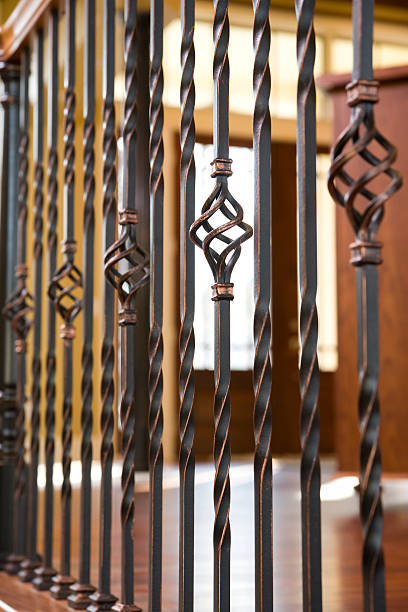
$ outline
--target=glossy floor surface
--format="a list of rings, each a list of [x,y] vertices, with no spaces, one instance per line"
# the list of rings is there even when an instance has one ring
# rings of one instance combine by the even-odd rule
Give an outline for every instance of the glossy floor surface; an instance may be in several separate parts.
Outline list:
[[[331,462],[323,462],[322,474],[323,581],[324,610],[331,612],[362,611],[360,568],[361,540],[358,513],[358,497],[354,490],[355,478],[335,475]],[[280,612],[301,611],[300,508],[298,463],[290,461],[279,461],[274,464],[274,585],[275,611]],[[235,463],[231,470],[232,495],[231,512],[232,548],[231,553],[232,569],[231,612],[254,611],[254,572],[252,468],[249,463]],[[383,494],[385,513],[384,539],[386,560],[388,611],[408,611],[408,478],[384,479]],[[196,483],[196,526],[195,611],[210,612],[212,608],[212,483],[214,472],[210,465],[202,465],[197,468]],[[175,612],[177,608],[178,580],[178,478],[176,468],[168,468],[165,472],[163,590],[163,612]],[[135,544],[135,601],[147,611],[147,571],[148,551],[146,538],[148,509],[147,478],[143,473],[137,477]],[[22,584],[16,579],[0,573],[0,600],[7,605],[0,609],[22,612],[46,612],[67,610],[66,604],[54,602],[46,593],[38,593],[29,585]],[[119,522],[120,480],[115,477],[112,584],[115,594],[120,595],[120,526]],[[99,501],[96,481],[93,502],[92,538],[93,556],[92,581],[97,584],[98,522]],[[78,558],[79,489],[74,486],[73,511],[73,548],[72,575],[77,575]],[[55,564],[58,568],[58,529],[55,525]],[[56,497],[56,517],[59,511],[58,491]]]

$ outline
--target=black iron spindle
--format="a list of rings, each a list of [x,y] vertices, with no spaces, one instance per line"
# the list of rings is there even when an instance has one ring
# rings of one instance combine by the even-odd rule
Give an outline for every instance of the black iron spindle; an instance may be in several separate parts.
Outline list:
[[[211,176],[217,180],[214,189],[202,208],[202,216],[191,225],[190,236],[194,243],[202,249],[212,271],[215,283],[212,287],[213,292],[212,299],[215,303],[215,385],[214,408],[215,429],[214,446],[214,459],[216,471],[214,486],[214,507],[215,511],[214,534],[214,610],[218,612],[228,612],[230,608],[230,552],[231,540],[229,519],[230,503],[230,482],[229,478],[230,458],[230,440],[229,435],[230,413],[230,303],[233,298],[233,283],[231,283],[231,274],[241,252],[241,245],[252,236],[252,228],[243,221],[243,208],[231,195],[228,188],[228,177],[232,175],[231,165],[233,161],[229,157],[229,68],[228,55],[229,33],[228,0],[214,0],[214,43],[215,47],[213,68],[214,84],[214,148],[215,158],[212,163],[213,171]],[[225,223],[214,228],[209,220],[219,211],[225,216]],[[234,228],[242,231],[232,237],[227,233]],[[205,234],[202,239],[198,234],[203,229]]]
[[[79,551],[79,573],[78,580],[71,588],[72,593],[69,597],[69,606],[74,609],[86,609],[91,602],[88,596],[96,590],[90,583],[91,525],[91,478],[92,456],[92,436],[93,418],[92,411],[93,389],[92,381],[93,369],[93,351],[92,347],[93,333],[94,263],[94,205],[95,185],[94,168],[95,164],[94,151],[95,130],[94,126],[95,104],[95,0],[86,0],[85,7],[84,92],[84,107],[83,158],[84,180],[83,269],[83,338],[82,361],[82,380],[81,389],[82,401],[81,424],[82,428],[81,455],[82,478],[81,485]]]
[[[395,147],[376,129],[373,106],[378,100],[378,82],[373,80],[372,60],[374,0],[353,0],[353,36],[354,56],[352,81],[347,87],[348,103],[352,110],[350,123],[340,136],[331,153],[332,162],[328,182],[329,190],[335,201],[345,208],[356,237],[355,242],[351,246],[351,262],[356,268],[357,292],[358,364],[360,388],[358,404],[360,433],[360,512],[363,535],[363,548],[362,563],[365,612],[382,612],[386,610],[384,557],[382,543],[383,520],[381,497],[381,459],[379,443],[379,429],[380,413],[378,393],[379,348],[378,343],[378,277],[377,266],[382,263],[381,244],[377,239],[377,233],[384,214],[384,204],[402,186],[402,177],[392,167],[397,155]],[[371,190],[370,183],[381,175],[389,178],[387,187],[379,194]],[[356,179],[350,174],[346,165],[360,157],[361,173]],[[380,156],[369,148],[374,142],[385,154]],[[368,202],[362,207],[362,198]]]
[[[64,255],[64,262],[54,276],[49,286],[49,294],[64,322],[60,334],[64,344],[64,387],[62,445],[62,462],[63,480],[61,492],[61,530],[59,574],[53,578],[54,584],[51,588],[51,594],[56,599],[66,599],[71,592],[70,588],[76,581],[70,576],[71,560],[71,486],[70,479],[72,432],[72,396],[73,374],[73,340],[75,336],[74,320],[81,310],[81,301],[79,297],[79,291],[82,284],[82,276],[74,261],[76,250],[76,242],[74,238],[74,215],[75,151],[74,144],[75,122],[75,10],[76,4],[75,0],[65,0],[66,26],[65,91],[64,124],[65,139],[64,160],[64,239],[62,243],[62,251]]]
[[[316,302],[317,278],[316,189],[316,96],[314,76],[315,48],[314,19],[315,0],[296,0],[296,10],[298,23],[297,40],[297,51],[299,71],[297,95],[297,157],[298,239],[300,307],[300,329],[301,351],[300,374],[301,414],[300,428],[302,452],[301,461],[302,561],[303,573],[303,610],[308,612],[321,610],[322,604],[321,569],[320,467],[319,455],[320,423],[318,402],[320,377],[317,355],[318,326]]]
[[[52,301],[48,299],[48,330],[46,400],[45,427],[45,463],[46,473],[43,542],[44,553],[43,564],[35,571],[36,577],[33,582],[34,586],[39,590],[48,590],[52,585],[52,579],[56,572],[53,568],[53,500],[54,496],[53,477],[54,455],[55,411],[55,377],[56,365],[55,350],[56,316],[55,309]],[[56,272],[57,258],[57,224],[58,210],[57,206],[58,186],[57,180],[58,162],[57,146],[58,130],[58,11],[51,11],[49,22],[49,69],[48,92],[48,233],[47,241],[48,251],[48,284]]]
[[[15,288],[15,269],[17,262],[17,238],[18,210],[17,201],[18,181],[19,115],[19,66],[10,62],[0,61],[1,90],[0,99],[2,121],[1,122],[0,136],[2,151],[0,163],[0,257],[3,268],[0,280],[0,306],[2,309]],[[0,317],[0,349],[2,357],[0,363],[0,497],[2,501],[0,505],[0,568],[3,569],[7,558],[13,551],[13,484],[15,465],[16,441],[16,432],[15,427],[18,410],[16,394],[16,361],[13,329],[4,318]]]
[[[15,344],[16,360],[16,388],[17,412],[15,425],[16,447],[14,482],[14,512],[13,535],[13,552],[7,559],[6,569],[9,574],[17,574],[26,553],[26,490],[25,457],[25,394],[26,372],[26,340],[31,324],[32,298],[26,287],[27,270],[26,261],[26,240],[28,177],[29,117],[29,102],[28,87],[30,67],[30,50],[25,48],[22,55],[20,80],[19,139],[18,206],[17,265],[16,273],[17,285],[16,290],[9,298],[3,310],[4,316],[10,321],[16,336]]]
[[[180,360],[179,386],[180,406],[180,453],[179,460],[180,482],[179,605],[179,612],[192,612],[194,605],[194,493],[195,463],[193,443],[194,439],[194,371],[193,366],[195,342],[194,337],[195,257],[194,246],[189,237],[189,229],[195,218],[195,168],[194,155],[195,133],[194,113],[195,103],[194,69],[195,63],[194,35],[195,17],[195,0],[181,0],[181,25],[182,29],[181,58],[182,73],[180,94],[181,110],[180,141],[181,146],[180,179],[180,307],[181,326],[179,342]]]
[[[111,592],[111,536],[112,514],[112,467],[114,450],[113,443],[114,421],[114,375],[115,359],[114,338],[115,316],[114,310],[115,304],[114,289],[106,278],[103,287],[104,319],[104,330],[102,350],[101,411],[101,471],[99,543],[99,568],[98,591],[90,595],[91,604],[88,608],[88,612],[97,612],[105,610],[111,610],[117,599]],[[117,184],[116,161],[117,146],[115,131],[114,82],[115,78],[115,0],[104,0],[103,87],[103,211],[104,219],[103,252],[105,253],[115,240],[116,232],[116,196]]]
[[[34,183],[34,279],[33,283],[34,311],[34,330],[32,370],[32,388],[31,392],[32,402],[29,479],[28,502],[28,540],[27,559],[22,562],[19,574],[20,579],[24,581],[32,581],[35,576],[35,570],[39,565],[37,550],[38,513],[38,494],[37,479],[39,455],[39,436],[41,392],[41,373],[42,369],[41,354],[42,306],[42,290],[43,276],[42,272],[43,250],[42,246],[43,228],[43,182],[44,174],[43,167],[44,145],[43,131],[44,125],[43,64],[43,30],[39,29],[36,34],[34,48],[36,93],[37,99],[34,108],[33,157],[35,166]]]
[[[108,279],[118,292],[121,308],[118,321],[121,327],[122,369],[122,393],[120,410],[122,429],[122,451],[123,455],[122,474],[121,522],[122,528],[121,601],[112,608],[118,612],[136,612],[141,609],[134,605],[134,563],[133,536],[135,508],[134,503],[134,490],[136,439],[135,435],[136,411],[134,369],[134,363],[137,357],[133,327],[137,321],[137,314],[135,303],[137,293],[149,280],[149,264],[148,255],[137,243],[136,228],[138,220],[137,209],[136,177],[137,155],[136,140],[137,130],[137,3],[130,0],[125,1],[125,96],[123,133],[124,155],[124,209],[119,212],[119,222],[122,227],[119,239],[107,250],[105,257],[105,272]]]
[[[269,64],[270,41],[271,37],[269,19],[270,0],[253,0],[254,16],[253,38],[255,58],[253,78],[255,103],[253,125],[254,167],[254,296],[255,302],[254,325],[255,356],[254,361],[254,390],[255,394],[254,415],[255,448],[254,463],[255,535],[255,612],[269,611],[273,609],[273,567],[272,563],[273,545],[272,512],[272,458],[271,449],[272,417],[270,404],[272,379],[271,352],[272,331],[271,326],[271,129],[269,106],[271,83]]]
[[[150,517],[149,565],[149,612],[161,612],[162,580],[162,501],[163,455],[162,437],[163,433],[163,411],[162,407],[163,381],[162,367],[163,361],[163,339],[162,335],[163,313],[163,197],[164,193],[163,164],[164,151],[163,142],[163,0],[151,0],[150,9],[150,108],[149,112],[150,120],[150,204],[151,236],[150,259],[151,263],[150,292],[151,303],[150,312],[149,359],[150,363],[149,376],[149,392],[150,400],[148,421],[149,425]]]

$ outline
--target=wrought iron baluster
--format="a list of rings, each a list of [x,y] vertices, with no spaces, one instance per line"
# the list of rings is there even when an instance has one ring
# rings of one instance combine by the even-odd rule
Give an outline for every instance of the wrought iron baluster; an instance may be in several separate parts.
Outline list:
[[[162,500],[163,454],[162,438],[163,432],[163,411],[162,407],[163,381],[162,367],[163,361],[163,339],[162,335],[163,313],[163,196],[164,192],[163,165],[164,150],[163,143],[163,0],[151,0],[150,9],[150,73],[149,77],[150,91],[150,144],[150,206],[151,240],[150,259],[151,263],[150,292],[151,302],[150,311],[149,359],[150,363],[149,376],[149,392],[150,400],[148,421],[149,425],[150,519],[149,564],[149,612],[161,612],[162,572]]]
[[[194,605],[194,496],[195,462],[193,443],[194,439],[194,373],[193,364],[195,343],[193,323],[194,318],[195,278],[195,259],[194,246],[189,237],[189,229],[195,218],[195,168],[194,155],[195,133],[194,113],[195,101],[194,71],[195,61],[194,37],[195,15],[195,0],[181,0],[181,25],[182,29],[181,58],[182,73],[180,94],[181,110],[180,142],[181,146],[180,179],[180,305],[181,326],[179,342],[180,358],[179,390],[180,400],[180,454],[179,459],[180,483],[179,606],[179,612],[192,612]]]
[[[18,128],[19,66],[10,62],[0,62],[0,75],[2,83],[0,102],[2,109],[1,134],[2,155],[0,161],[0,258],[3,264],[2,275],[0,281],[0,301],[1,309],[5,306],[7,299],[15,290],[15,270],[17,262],[17,237],[18,213],[17,209],[18,173],[18,155],[19,141]],[[4,318],[0,317],[0,349],[2,357],[0,363],[0,497],[2,501],[0,508],[0,568],[3,568],[8,557],[13,551],[13,486],[16,452],[16,423],[18,410],[16,392],[16,359],[13,329]]]
[[[82,276],[74,261],[76,250],[76,242],[74,238],[74,215],[75,151],[74,144],[75,122],[75,10],[76,4],[75,0],[66,0],[65,6],[66,20],[65,95],[64,115],[65,119],[64,130],[65,134],[64,165],[65,170],[64,183],[64,239],[62,245],[62,251],[64,255],[64,262],[55,274],[49,286],[49,294],[64,322],[60,334],[64,344],[64,398],[63,405],[62,458],[63,481],[61,492],[61,524],[60,565],[59,574],[53,578],[54,584],[51,588],[51,594],[56,599],[67,599],[71,592],[70,588],[76,581],[70,576],[71,562],[71,487],[70,479],[72,432],[72,396],[73,374],[73,340],[75,336],[74,320],[81,310],[81,303],[79,292],[82,285]]]
[[[112,608],[118,612],[136,612],[142,609],[134,605],[134,563],[133,536],[135,508],[134,503],[135,448],[136,399],[135,401],[134,364],[137,354],[133,329],[137,319],[135,301],[137,293],[149,280],[148,255],[137,243],[136,229],[137,221],[137,198],[135,178],[137,162],[136,149],[137,122],[137,3],[130,0],[125,1],[125,98],[123,134],[124,150],[124,209],[119,214],[119,222],[122,227],[119,239],[105,253],[105,275],[117,291],[122,308],[119,314],[119,323],[121,327],[122,365],[122,393],[120,410],[122,426],[122,451],[123,455],[121,516],[122,532],[122,555],[121,574],[122,584],[121,601]]]
[[[13,553],[7,559],[6,569],[9,574],[17,574],[26,553],[26,515],[25,511],[27,490],[25,468],[25,393],[26,371],[26,340],[31,324],[32,298],[26,287],[26,280],[28,271],[26,265],[26,240],[28,177],[29,119],[29,102],[28,87],[30,67],[30,50],[25,48],[22,55],[20,81],[19,138],[18,207],[17,264],[16,276],[17,282],[16,289],[8,300],[3,310],[4,316],[10,321],[16,336],[15,344],[16,360],[16,388],[17,410],[15,426],[16,444],[14,483]]]
[[[202,249],[212,271],[215,283],[212,287],[213,292],[212,299],[215,303],[215,381],[214,414],[215,423],[214,456],[216,472],[214,486],[214,507],[215,511],[214,534],[214,611],[227,612],[230,608],[230,552],[231,540],[229,519],[230,503],[230,482],[229,478],[230,458],[230,440],[229,435],[230,413],[230,303],[233,298],[233,283],[231,283],[231,274],[241,252],[241,245],[252,236],[252,228],[243,221],[243,209],[230,193],[228,187],[228,178],[232,173],[231,167],[232,161],[229,157],[229,70],[228,53],[229,35],[228,0],[214,0],[214,42],[215,46],[213,67],[214,85],[214,147],[215,157],[211,176],[216,179],[215,187],[203,207],[201,217],[191,225],[190,236],[194,243]],[[218,211],[224,215],[226,221],[216,228],[211,223],[211,219]],[[238,236],[235,232],[231,238],[230,231],[234,228],[241,230]],[[198,235],[204,229],[204,238]]]
[[[38,499],[37,478],[39,455],[39,436],[41,392],[41,373],[42,369],[41,354],[42,304],[42,291],[43,277],[42,270],[43,250],[42,246],[43,228],[43,170],[44,140],[43,136],[44,118],[43,73],[43,30],[39,29],[36,34],[34,52],[36,68],[35,77],[37,96],[37,102],[34,108],[33,156],[35,165],[34,184],[34,298],[34,341],[32,367],[32,376],[33,380],[31,394],[32,400],[30,453],[28,504],[28,542],[27,559],[21,563],[20,579],[26,582],[34,580],[35,570],[39,565],[37,550],[38,512]]]
[[[112,467],[114,450],[113,443],[114,421],[114,369],[115,363],[114,334],[115,316],[114,312],[115,300],[114,289],[106,278],[103,287],[104,319],[104,330],[102,350],[101,413],[101,429],[102,433],[101,452],[100,520],[99,569],[98,591],[90,595],[91,604],[88,608],[88,612],[96,612],[104,610],[111,610],[117,599],[111,592],[111,536],[112,514]],[[103,83],[103,187],[104,243],[103,248],[104,254],[115,240],[116,230],[116,193],[117,185],[116,160],[117,147],[115,129],[114,85],[115,73],[115,0],[105,0],[104,4]]]
[[[316,189],[316,96],[314,76],[315,51],[315,35],[313,22],[315,5],[315,0],[296,0],[296,11],[298,24],[297,37],[297,50],[299,71],[297,95],[297,185],[299,238],[298,236],[300,307],[300,329],[301,351],[300,374],[301,416],[300,428],[302,452],[301,461],[302,561],[303,573],[303,610],[316,612],[322,608],[321,567],[320,471],[319,451],[320,429],[320,421],[318,404],[320,379],[317,352],[318,324],[316,302],[317,280]]]
[[[356,266],[358,341],[358,364],[360,388],[358,404],[360,433],[360,512],[363,535],[363,548],[362,563],[365,612],[380,612],[386,610],[384,558],[382,543],[383,522],[381,496],[381,459],[379,443],[379,426],[380,412],[378,394],[379,349],[378,342],[378,277],[377,266],[382,263],[381,244],[377,239],[377,233],[385,211],[384,204],[402,186],[402,177],[392,167],[397,155],[396,148],[376,129],[373,106],[378,100],[378,82],[373,80],[372,60],[374,0],[353,0],[353,39],[354,55],[352,81],[347,87],[348,104],[351,108],[351,119],[349,125],[340,136],[331,153],[332,164],[329,173],[328,184],[330,193],[336,202],[344,207],[357,239],[351,246],[351,263]],[[387,187],[380,193],[373,192],[369,184],[381,175],[390,178]],[[359,157],[363,166],[357,179],[349,173],[348,164]],[[369,148],[374,144],[383,150],[383,157]],[[363,198],[367,203],[362,206]]]
[[[271,126],[269,103],[271,84],[269,65],[270,39],[271,40],[269,18],[270,0],[253,0],[254,16],[253,38],[255,55],[253,79],[255,104],[253,122],[254,167],[255,182],[254,201],[255,205],[254,218],[254,296],[255,302],[254,325],[255,356],[254,361],[254,390],[255,394],[254,415],[255,448],[254,463],[255,535],[255,603],[257,612],[269,611],[273,609],[273,566],[272,562],[273,546],[272,509],[272,456],[271,449],[272,417],[270,401],[272,380],[271,351],[272,333],[271,322]]]
[[[45,453],[46,480],[45,489],[45,503],[43,537],[44,556],[42,566],[36,569],[36,577],[33,582],[34,586],[39,590],[48,590],[52,585],[52,579],[56,572],[52,567],[53,537],[53,506],[54,490],[53,483],[55,416],[55,375],[56,367],[55,348],[56,318],[55,309],[52,301],[48,299],[48,330],[46,404],[45,424],[46,428]],[[48,93],[48,236],[48,284],[56,272],[57,256],[57,225],[58,209],[57,205],[58,185],[57,181],[58,161],[57,149],[58,129],[58,12],[54,10],[50,15],[49,24],[49,70]]]
[[[96,590],[90,583],[91,527],[91,482],[93,417],[92,412],[93,388],[92,384],[93,364],[93,351],[92,347],[93,333],[94,264],[94,205],[95,185],[94,168],[95,164],[94,151],[95,130],[94,126],[95,104],[95,0],[87,0],[85,4],[85,40],[84,63],[84,122],[83,143],[84,149],[83,158],[84,180],[83,271],[83,339],[82,362],[82,382],[81,386],[82,402],[81,423],[82,427],[81,456],[82,475],[81,484],[79,554],[79,579],[71,588],[72,593],[69,597],[69,606],[74,609],[85,609],[92,603],[88,596]]]

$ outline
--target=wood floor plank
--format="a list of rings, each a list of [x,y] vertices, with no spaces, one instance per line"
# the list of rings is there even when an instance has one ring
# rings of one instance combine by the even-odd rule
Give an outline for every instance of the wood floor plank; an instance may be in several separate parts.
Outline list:
[[[360,574],[361,539],[358,511],[358,497],[354,490],[354,481],[343,475],[335,475],[333,463],[324,462],[322,472],[323,584],[324,610],[328,612],[362,611],[361,579]],[[301,608],[301,544],[299,478],[297,462],[280,461],[274,464],[274,551],[275,611],[280,612],[298,612]],[[232,581],[231,608],[234,612],[252,612],[254,608],[254,572],[252,467],[248,462],[232,465],[231,473],[232,493],[231,518],[232,541],[231,560],[231,577]],[[408,605],[408,479],[384,479],[383,489],[385,513],[384,543],[385,543],[388,609],[392,612],[406,612]],[[195,612],[210,612],[212,608],[212,533],[213,511],[212,490],[214,471],[212,465],[199,465],[197,471],[196,485],[195,584]],[[176,612],[178,591],[178,473],[176,468],[167,468],[165,474],[164,511],[163,612]],[[138,475],[136,484],[135,567],[135,601],[147,610],[148,555],[147,539],[148,521],[148,481],[146,475]],[[32,587],[0,573],[0,599],[19,612],[54,612],[67,609],[67,604],[53,601],[47,594],[35,592]],[[120,594],[120,524],[119,520],[120,482],[117,477],[114,481],[114,531],[112,541],[112,586],[115,593]],[[93,496],[92,545],[92,582],[97,583],[98,525],[99,501],[96,483]],[[76,575],[78,567],[79,488],[74,486],[73,503],[72,574]],[[59,541],[57,523],[54,530],[54,559],[57,568]],[[59,497],[56,493],[56,517],[59,513]],[[40,518],[42,513],[42,498],[40,494]]]

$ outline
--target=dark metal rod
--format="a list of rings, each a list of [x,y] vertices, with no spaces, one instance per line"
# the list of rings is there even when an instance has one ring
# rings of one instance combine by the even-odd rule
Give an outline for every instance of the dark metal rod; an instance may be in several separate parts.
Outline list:
[[[214,152],[216,158],[228,159],[229,155],[229,75],[230,73],[228,55],[229,34],[230,28],[229,24],[228,11],[229,0],[214,0],[214,11],[213,34],[214,46],[213,75],[214,85],[213,126]]]
[[[53,501],[54,496],[53,477],[54,455],[55,413],[55,382],[56,360],[55,353],[56,315],[53,303],[49,299],[48,304],[48,330],[46,400],[45,427],[46,425],[45,456],[46,477],[43,540],[44,557],[42,566],[36,569],[36,577],[33,582],[34,586],[40,590],[48,590],[52,585],[52,578],[56,573],[53,567],[53,522],[54,514]],[[57,229],[58,207],[57,203],[58,189],[57,177],[58,165],[58,59],[58,12],[54,10],[50,15],[49,24],[49,70],[48,93],[48,235],[47,239],[48,247],[48,281],[50,283],[56,271],[57,257]]]
[[[120,238],[107,250],[105,273],[117,290],[122,308],[119,314],[119,324],[122,329],[121,355],[122,393],[120,410],[122,430],[122,451],[123,457],[121,482],[122,486],[121,515],[122,538],[121,583],[121,602],[116,604],[113,609],[118,612],[137,612],[141,609],[134,605],[134,547],[133,538],[135,507],[134,502],[134,489],[136,442],[136,393],[134,371],[134,365],[137,358],[134,328],[137,318],[134,300],[139,289],[149,279],[145,274],[145,260],[143,251],[138,247],[136,238],[137,212],[136,188],[137,150],[137,3],[126,0],[124,9],[125,29],[125,95],[123,132],[124,154],[124,208],[119,214],[119,222],[122,227]],[[143,258],[139,266],[139,257]]]
[[[115,314],[115,298],[114,289],[106,277],[103,288],[104,328],[102,351],[101,410],[101,472],[99,542],[99,568],[98,591],[90,596],[92,603],[87,609],[91,612],[97,612],[101,610],[111,610],[117,599],[111,592],[111,537],[112,515],[112,467],[114,450],[113,445],[114,421],[114,401],[115,397],[114,384],[115,351],[114,344]],[[117,207],[116,196],[117,184],[116,161],[117,147],[115,131],[114,82],[115,76],[115,0],[104,0],[103,85],[103,203],[104,228],[103,233],[103,252],[107,253],[108,249],[115,241],[117,221],[116,217]]]
[[[381,544],[383,525],[382,507],[380,493],[381,469],[381,460],[379,444],[379,431],[380,415],[378,395],[379,350],[378,341],[378,273],[376,265],[367,264],[356,269],[357,279],[358,360],[360,388],[359,397],[359,416],[361,439],[360,453],[361,471],[360,509],[363,522],[363,566],[364,606],[365,612],[379,612],[386,610],[384,557]],[[371,544],[380,542],[374,548]]]
[[[271,353],[272,334],[271,315],[271,135],[271,123],[269,109],[271,82],[269,64],[270,41],[271,37],[269,19],[270,0],[253,0],[254,14],[253,43],[255,56],[253,80],[255,102],[253,124],[254,174],[254,295],[255,302],[254,327],[255,356],[254,361],[254,391],[255,395],[254,414],[255,449],[254,462],[255,538],[255,612],[265,612],[273,609],[273,538],[272,515],[272,463],[271,440],[272,429],[271,396],[272,376]]]
[[[195,96],[194,76],[195,56],[194,44],[195,0],[181,0],[181,26],[182,30],[181,59],[182,72],[180,93],[181,111],[180,139],[181,149],[180,174],[180,309],[181,325],[179,342],[180,360],[179,386],[180,406],[180,451],[179,460],[180,482],[179,571],[179,612],[192,612],[194,607],[194,483],[195,477],[194,436],[194,371],[193,366],[195,342],[194,338],[195,254],[194,245],[189,237],[189,229],[195,218],[195,164],[194,159],[195,127],[194,118]]]
[[[135,469],[134,465],[135,449],[135,434],[136,412],[134,376],[134,363],[132,358],[135,354],[135,338],[132,325],[122,323],[122,389],[121,410],[123,459],[122,476],[122,492],[121,513],[122,533],[121,592],[121,603],[116,604],[112,610],[120,612],[141,612],[140,608],[134,605],[134,543],[133,539],[134,519],[134,479]]]
[[[79,573],[78,580],[71,588],[72,593],[69,597],[69,606],[74,609],[85,609],[92,603],[88,596],[96,590],[90,583],[91,529],[91,481],[93,416],[92,412],[93,394],[93,350],[92,346],[93,332],[94,264],[94,230],[95,216],[94,212],[95,178],[94,173],[95,161],[94,152],[95,130],[94,124],[95,106],[95,0],[86,0],[85,8],[84,91],[83,111],[84,117],[83,146],[84,191],[83,250],[83,333],[81,394],[82,398],[81,424],[82,428],[81,451],[81,466],[82,470],[80,512],[79,555]]]
[[[35,62],[35,75],[37,102],[34,108],[33,156],[35,168],[34,181],[34,309],[34,336],[32,370],[32,377],[33,381],[31,393],[32,399],[30,454],[28,504],[28,541],[27,560],[22,563],[19,578],[24,581],[32,581],[35,576],[35,570],[39,564],[37,553],[38,512],[38,497],[37,478],[39,455],[39,439],[41,388],[41,373],[42,369],[41,354],[42,310],[42,290],[43,276],[42,272],[43,252],[42,242],[43,232],[43,168],[44,146],[43,130],[44,126],[43,53],[44,42],[42,28],[36,32],[34,52]]]
[[[163,51],[163,0],[151,0],[150,27],[150,74],[149,79],[150,91],[150,202],[151,243],[150,250],[151,271],[150,282],[150,296],[151,300],[150,313],[149,358],[150,363],[149,378],[149,392],[150,400],[148,421],[149,425],[150,519],[149,563],[149,581],[148,608],[149,612],[161,612],[162,578],[162,500],[163,454],[162,440],[163,428],[163,412],[162,405],[163,383],[162,365],[163,361],[163,340],[162,335],[163,313],[163,193],[164,189],[163,172],[163,71],[162,67]]]
[[[373,41],[374,0],[353,0],[353,65],[352,80],[371,80],[373,77],[372,53]]]
[[[16,334],[15,346],[16,358],[16,394],[17,408],[15,424],[16,447],[15,453],[14,493],[13,549],[13,553],[8,556],[5,568],[9,574],[17,574],[21,563],[24,559],[26,552],[26,497],[27,489],[26,484],[25,455],[25,392],[26,370],[26,339],[31,323],[28,319],[30,308],[30,297],[26,288],[27,269],[26,264],[26,237],[27,215],[28,174],[29,120],[29,100],[28,89],[30,66],[30,49],[24,48],[20,68],[19,146],[18,151],[19,160],[18,183],[18,210],[16,290],[8,301],[3,311],[5,317],[9,319]]]
[[[353,0],[353,40],[354,54],[353,81],[347,87],[347,103],[352,108],[350,123],[339,137],[331,153],[331,165],[328,178],[328,187],[333,199],[345,209],[356,238],[351,245],[351,263],[357,267],[358,361],[360,387],[358,404],[360,436],[360,514],[363,536],[362,568],[365,612],[384,612],[386,608],[384,556],[382,543],[383,521],[381,494],[381,458],[379,440],[380,412],[378,394],[379,348],[378,329],[378,273],[376,267],[382,263],[381,244],[377,239],[377,232],[384,216],[386,202],[402,187],[402,177],[392,166],[397,156],[396,148],[375,128],[374,105],[378,100],[378,82],[373,80],[372,57],[374,6],[373,0]],[[348,172],[348,163],[360,160],[360,174],[356,178]],[[382,192],[374,191],[379,176],[386,179],[386,186]],[[381,154],[372,151],[381,148]]]
[[[298,23],[297,46],[299,73],[297,97],[298,104],[297,119],[297,179],[298,201],[298,257],[300,300],[300,329],[301,351],[300,375],[301,413],[301,443],[302,449],[301,464],[302,552],[303,582],[303,608],[305,612],[318,612],[322,607],[321,558],[320,478],[319,446],[320,434],[320,423],[318,402],[319,396],[319,370],[317,356],[318,327],[316,301],[317,281],[316,189],[316,97],[314,76],[315,50],[315,37],[313,21],[315,4],[315,0],[296,0],[296,10]]]
[[[231,283],[231,274],[241,252],[241,244],[252,236],[252,228],[243,221],[243,207],[233,198],[228,189],[228,177],[232,175],[232,161],[229,157],[229,139],[228,124],[229,102],[229,78],[228,55],[229,33],[228,0],[214,0],[214,23],[213,34],[215,47],[213,68],[214,84],[214,113],[216,120],[214,127],[214,152],[213,171],[211,176],[217,180],[214,189],[202,208],[202,215],[190,227],[190,239],[202,249],[212,271],[215,283],[212,287],[213,292],[212,299],[215,303],[215,385],[214,408],[215,433],[214,438],[214,459],[216,471],[214,485],[214,509],[215,513],[213,537],[214,559],[214,612],[230,612],[230,555],[231,539],[229,518],[230,504],[230,483],[229,474],[231,453],[229,428],[230,420],[230,302],[233,298],[233,283]],[[219,212],[226,218],[219,227],[214,227],[211,221],[212,217]],[[241,230],[237,237],[231,238],[227,232],[234,228]],[[201,228],[207,235],[202,239],[197,235]]]
[[[230,300],[220,300],[215,302],[215,366],[214,370],[215,380],[214,415],[215,424],[214,447],[214,459],[216,471],[214,486],[214,507],[215,511],[214,532],[214,612],[228,612],[230,608],[230,559],[231,537],[229,517],[230,507],[230,482],[229,473],[231,456],[229,431],[231,410],[230,405],[230,315]]]
[[[121,527],[122,525],[121,601],[112,608],[117,612],[140,612],[140,608],[134,605],[134,551],[133,534],[135,513],[134,496],[135,459],[136,455],[136,424],[137,420],[136,389],[134,369],[138,355],[134,327],[137,321],[136,300],[138,292],[149,281],[148,254],[138,245],[136,231],[138,220],[137,206],[139,198],[135,179],[140,161],[137,156],[137,97],[138,93],[137,72],[138,49],[137,44],[137,3],[127,0],[125,4],[125,96],[123,134],[124,152],[124,208],[119,214],[119,222],[122,227],[119,239],[107,250],[105,257],[105,275],[117,290],[122,309],[119,313],[119,324],[122,328],[121,361],[122,394],[120,411],[122,430],[122,452],[123,456],[122,473]]]
[[[67,599],[71,592],[70,588],[76,581],[70,576],[71,564],[71,485],[70,481],[72,430],[73,340],[75,336],[74,320],[81,310],[81,301],[78,294],[82,283],[82,276],[74,262],[76,247],[74,235],[75,188],[75,149],[74,145],[75,123],[75,14],[76,4],[75,0],[65,0],[66,24],[66,50],[64,84],[65,88],[64,129],[65,138],[64,159],[64,239],[62,246],[64,261],[61,267],[56,273],[49,287],[49,294],[63,319],[60,336],[63,340],[64,398],[63,403],[62,452],[62,462],[63,480],[61,492],[61,529],[59,574],[53,578],[54,585],[51,589],[52,596],[56,599]]]
[[[0,350],[2,356],[0,366],[0,497],[2,501],[0,508],[0,569],[4,569],[9,557],[13,552],[13,530],[15,523],[14,497],[13,493],[15,470],[15,462],[18,451],[16,447],[16,425],[19,410],[16,394],[17,380],[15,347],[14,342],[16,333],[12,320],[17,311],[14,307],[10,310],[10,297],[15,289],[15,269],[17,261],[18,208],[17,201],[18,184],[19,126],[19,65],[0,61],[0,75],[2,82],[2,94],[0,98],[1,112],[1,139],[2,153],[0,161],[0,257],[3,267],[0,285],[0,307],[5,316],[0,318]],[[12,322],[11,326],[6,319]]]

